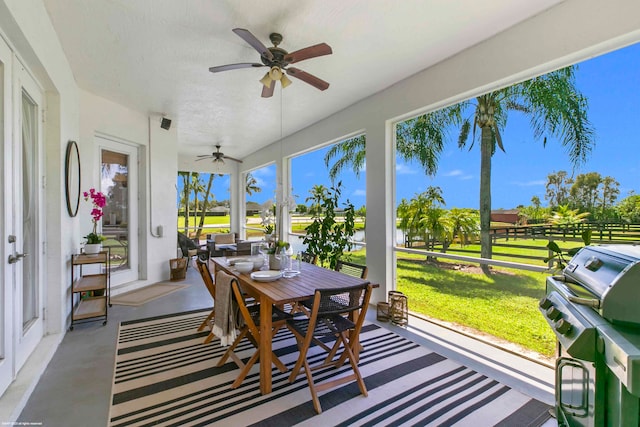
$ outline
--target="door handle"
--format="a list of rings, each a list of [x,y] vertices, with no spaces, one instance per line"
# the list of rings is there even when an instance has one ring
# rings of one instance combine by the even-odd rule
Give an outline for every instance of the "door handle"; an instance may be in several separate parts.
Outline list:
[[[25,257],[29,254],[25,253],[21,254],[17,253],[15,254],[9,255],[8,259],[8,263],[11,264],[17,263],[20,259]]]

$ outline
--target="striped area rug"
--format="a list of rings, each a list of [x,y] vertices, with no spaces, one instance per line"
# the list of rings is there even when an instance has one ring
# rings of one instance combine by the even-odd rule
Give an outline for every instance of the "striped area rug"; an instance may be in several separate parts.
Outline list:
[[[293,383],[288,383],[288,375],[273,369],[273,392],[265,396],[260,395],[257,365],[237,390],[229,388],[237,374],[237,367],[232,361],[219,368],[214,367],[224,350],[216,339],[207,345],[201,344],[207,334],[195,331],[209,311],[196,311],[121,323],[119,333],[109,421],[109,426],[239,426],[356,426],[453,425],[480,427],[485,426],[539,426],[547,420],[549,406],[541,403],[374,324],[366,324],[361,335],[363,348],[359,365],[369,392],[369,397],[361,396],[355,382],[323,393],[320,397],[323,413],[318,416],[314,411],[304,373]],[[274,351],[288,368],[292,367],[298,355],[294,337],[285,327],[274,338]],[[345,368],[317,371],[317,382],[349,371]],[[238,353],[244,359],[251,356],[253,348],[247,341]]]

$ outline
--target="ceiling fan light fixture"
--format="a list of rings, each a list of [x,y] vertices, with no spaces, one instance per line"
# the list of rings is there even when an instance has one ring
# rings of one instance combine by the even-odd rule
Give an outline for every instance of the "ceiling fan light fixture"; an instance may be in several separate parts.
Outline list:
[[[267,72],[262,79],[259,80],[264,86],[268,88],[271,84],[274,79],[273,80],[270,76],[270,72]]]
[[[280,80],[283,89],[289,86],[292,82],[287,76],[283,74]]]
[[[272,80],[280,80],[283,76],[282,70],[279,67],[275,66],[271,68],[268,74]]]

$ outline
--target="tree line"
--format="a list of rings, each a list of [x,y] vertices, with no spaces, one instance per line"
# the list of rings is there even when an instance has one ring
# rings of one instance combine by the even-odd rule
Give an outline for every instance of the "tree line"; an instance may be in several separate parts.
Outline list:
[[[596,172],[589,172],[572,177],[565,171],[558,171],[548,175],[545,187],[545,196],[548,206],[542,208],[540,198],[536,196],[532,197],[530,206],[518,206],[521,212],[526,215],[529,222],[547,222],[555,216],[570,216],[568,212],[573,212],[572,216],[593,222],[606,223],[616,222],[625,223],[640,223],[640,197],[632,192],[625,198],[618,202],[620,184],[616,179],[610,176],[603,176]]]

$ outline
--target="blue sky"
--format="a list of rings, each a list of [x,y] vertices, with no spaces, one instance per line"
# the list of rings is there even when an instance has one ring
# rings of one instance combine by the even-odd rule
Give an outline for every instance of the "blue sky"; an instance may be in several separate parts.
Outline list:
[[[640,194],[640,143],[636,128],[640,117],[640,43],[578,64],[576,75],[576,85],[589,101],[588,116],[595,130],[595,146],[586,164],[575,170],[575,174],[597,172],[604,176],[613,176],[620,184],[620,200],[633,191]],[[532,196],[538,196],[544,205],[545,184],[548,174],[563,170],[573,173],[564,148],[550,137],[545,148],[541,141],[534,141],[527,119],[516,113],[510,113],[507,125],[502,135],[506,153],[499,151],[492,158],[492,205],[493,209],[530,205]],[[471,151],[458,149],[455,140],[458,134],[454,130],[439,162],[438,174],[434,177],[427,177],[417,163],[397,162],[397,203],[403,198],[409,199],[429,186],[441,186],[447,208],[458,207],[478,208],[480,155],[477,143]],[[330,185],[323,159],[327,148],[292,159],[292,179],[299,204],[304,202],[311,187],[317,184]],[[357,208],[365,204],[365,171],[361,172],[359,180],[350,170],[339,176],[344,185],[343,193]],[[275,165],[253,172],[263,191],[247,198],[260,203],[275,196]],[[228,178],[216,178],[215,185],[216,199],[228,199]]]

